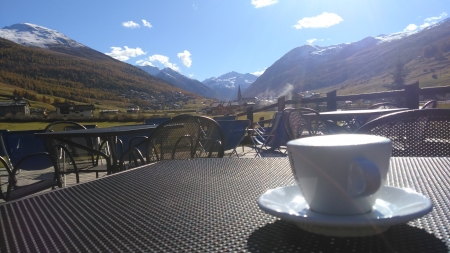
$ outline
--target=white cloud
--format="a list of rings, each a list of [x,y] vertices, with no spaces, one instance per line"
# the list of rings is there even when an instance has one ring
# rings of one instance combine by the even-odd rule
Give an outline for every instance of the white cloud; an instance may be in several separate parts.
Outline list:
[[[189,51],[185,50],[183,51],[185,52],[179,53],[177,55],[180,60],[181,58],[181,60],[183,64],[184,65],[189,68],[190,67],[192,63],[192,59],[190,58],[191,54]]]
[[[131,29],[135,28],[139,28],[140,27],[139,24],[136,23],[132,21],[126,21],[128,22],[123,22],[122,25],[123,26],[127,28],[133,28]]]
[[[406,31],[415,31],[418,27],[418,26],[414,24],[410,24],[403,30]]]
[[[168,67],[176,71],[179,71],[179,69],[177,65],[169,61],[169,57],[161,55],[156,55],[158,54],[154,55],[153,55],[148,58],[148,61],[152,63],[156,62],[161,64],[165,66],[163,67]]]
[[[410,24],[402,31],[408,32],[417,30],[418,28],[421,29],[428,27],[435,24],[441,19],[445,18],[447,15],[448,14],[444,12],[439,15],[440,16],[426,18],[424,19],[424,23],[418,26],[414,24]]]
[[[188,75],[190,76],[188,77],[192,78],[196,75],[192,73]]]
[[[430,23],[425,23],[419,26],[421,30],[422,29],[425,28],[431,25]]]
[[[334,13],[329,13],[325,12],[315,17],[306,17],[298,21],[293,27],[297,29],[308,28],[327,28],[332,26],[338,24],[344,20],[341,17]]]
[[[278,3],[278,0],[252,0],[251,3],[256,7],[254,8],[259,8],[268,6]]]
[[[446,12],[442,12],[444,13],[440,13],[442,14],[436,17],[433,17],[427,18],[423,21],[427,22],[431,22],[439,20],[446,17],[447,15],[447,13]]]
[[[250,74],[252,74],[259,77],[260,76],[264,73],[267,68],[263,69],[265,70],[259,71],[257,71]]]
[[[142,21],[144,26],[150,28],[153,26],[147,21],[143,19]]]
[[[104,53],[118,60],[123,61],[127,61],[131,57],[135,57],[140,55],[144,55],[146,54],[142,49],[138,47],[133,49],[134,48],[129,48],[126,46],[125,45],[123,50],[121,47],[111,47],[112,51],[109,53]]]
[[[312,45],[313,43],[317,41],[317,42],[321,42],[325,40],[323,39],[319,39],[314,38],[306,40],[308,44]],[[328,40],[330,40],[329,38]]]
[[[151,66],[155,67],[154,66],[151,62],[144,60],[140,60],[136,61],[136,65],[137,64],[140,66]]]

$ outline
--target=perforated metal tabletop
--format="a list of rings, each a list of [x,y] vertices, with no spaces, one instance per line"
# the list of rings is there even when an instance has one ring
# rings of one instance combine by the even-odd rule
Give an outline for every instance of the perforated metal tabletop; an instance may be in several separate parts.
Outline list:
[[[257,204],[258,197],[269,189],[294,184],[287,158],[229,159],[217,159],[176,160],[166,161],[120,173],[96,180],[21,200],[0,205],[0,252],[226,252],[230,251],[237,252],[449,252],[450,245],[450,158],[392,158],[388,185],[399,187],[409,187],[429,197],[434,203],[434,210],[426,216],[406,224],[395,225],[383,234],[360,238],[340,238],[328,237],[305,232],[291,222],[283,221],[260,210]]]

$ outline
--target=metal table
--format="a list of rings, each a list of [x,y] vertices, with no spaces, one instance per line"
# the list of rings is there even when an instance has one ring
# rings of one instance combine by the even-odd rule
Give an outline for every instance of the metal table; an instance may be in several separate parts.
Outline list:
[[[348,128],[349,132],[353,132],[368,121],[368,119],[374,116],[379,116],[404,110],[408,110],[408,108],[390,108],[388,109],[378,109],[356,110],[330,111],[326,112],[320,112],[321,117],[325,120],[334,121],[337,125],[339,121],[342,122],[344,126]]]
[[[153,129],[157,127],[157,125],[135,125],[131,126],[124,126],[101,128],[95,128],[75,130],[56,132],[50,132],[38,133],[34,135],[37,137],[46,138],[50,138],[66,143],[76,146],[80,146],[70,140],[70,138],[77,137],[98,137],[106,139],[110,143],[109,148],[110,154],[108,155],[102,152],[97,150],[89,149],[89,147],[80,147],[91,151],[95,153],[101,153],[105,157],[109,157],[111,166],[108,168],[109,174],[119,171],[118,164],[118,154],[116,148],[117,136],[133,134],[144,133],[149,133]]]
[[[392,158],[388,185],[399,187],[409,187],[429,197],[434,203],[433,211],[420,219],[391,227],[387,232],[376,236],[357,238],[342,238],[328,237],[305,232],[291,222],[283,221],[260,210],[257,204],[258,197],[269,189],[295,184],[287,158],[269,158],[247,159],[216,158],[212,159],[170,160],[111,175],[106,177],[21,200],[0,205],[0,252],[55,252],[59,251],[74,252],[134,252],[138,251],[171,252],[222,252],[226,251],[243,252],[448,252],[450,248],[450,158]]]

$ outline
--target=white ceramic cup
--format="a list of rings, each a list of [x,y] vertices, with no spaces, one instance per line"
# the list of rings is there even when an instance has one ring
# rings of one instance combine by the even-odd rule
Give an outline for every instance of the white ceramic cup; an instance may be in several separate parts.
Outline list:
[[[377,198],[378,191],[385,185],[392,148],[391,141],[387,138],[378,136],[359,134],[339,134],[334,135],[309,137],[288,141],[287,146],[290,164],[296,180],[311,210],[316,212],[335,215],[356,215],[370,212]]]

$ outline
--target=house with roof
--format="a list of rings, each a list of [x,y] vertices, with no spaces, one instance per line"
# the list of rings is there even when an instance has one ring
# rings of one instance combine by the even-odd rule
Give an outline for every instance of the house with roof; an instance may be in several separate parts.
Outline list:
[[[231,102],[231,101],[227,102],[216,102],[211,105],[211,114],[214,115],[236,114],[240,107],[239,102],[235,101]]]
[[[56,114],[58,115],[62,115],[65,117],[69,117],[74,116],[79,117],[90,118],[94,116],[95,105],[77,105],[71,102],[65,103],[55,103],[52,105],[56,107]]]
[[[9,114],[13,115],[20,114],[26,115],[30,115],[30,103],[26,100],[25,100],[20,97],[16,97],[13,101],[0,102],[0,117],[4,117]]]
[[[139,106],[135,105],[131,105],[133,106],[129,106],[126,110],[127,113],[130,114],[138,114],[140,110]]]

